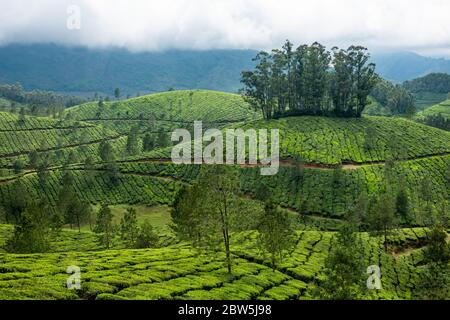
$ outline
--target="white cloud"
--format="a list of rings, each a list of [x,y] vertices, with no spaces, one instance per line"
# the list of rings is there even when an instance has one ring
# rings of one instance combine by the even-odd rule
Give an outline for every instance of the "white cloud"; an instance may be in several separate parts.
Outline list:
[[[450,11],[450,1],[445,0],[255,0],[31,0],[0,0],[0,43],[23,42],[50,42],[85,45],[90,47],[115,46],[126,47],[132,50],[156,50],[172,48],[208,49],[213,48],[245,48],[260,49],[278,47],[287,38],[296,43],[319,41],[325,44],[345,46],[351,43],[366,45],[373,50],[412,50],[420,52],[449,54],[450,48],[450,21],[447,16]],[[71,30],[66,29],[67,8],[72,3],[81,8],[81,30]]]

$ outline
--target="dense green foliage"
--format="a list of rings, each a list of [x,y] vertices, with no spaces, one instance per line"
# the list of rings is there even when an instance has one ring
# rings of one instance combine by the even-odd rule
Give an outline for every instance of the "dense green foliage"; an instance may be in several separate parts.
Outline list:
[[[239,127],[246,128],[265,128],[269,129],[274,128],[280,129],[280,158],[286,159],[298,156],[306,163],[338,164],[383,161],[391,156],[401,156],[408,159],[445,153],[450,152],[450,141],[448,133],[409,121],[402,119],[391,119],[383,117],[364,117],[360,119],[348,119],[302,116],[304,117],[290,117],[277,120],[255,122]],[[372,141],[370,146],[366,144],[367,139]]]
[[[4,102],[0,104],[1,110],[16,113],[20,110],[24,110],[31,115],[48,115],[56,116],[56,114],[60,114],[66,108],[86,102],[86,99],[75,96],[69,96],[53,93],[55,92],[47,91],[35,90],[27,92],[23,88],[19,83],[13,85],[3,84],[0,85],[0,98],[4,99]]]
[[[438,128],[448,131],[450,131],[450,100],[446,100],[436,105],[430,107],[426,109],[422,112],[418,114],[417,120],[422,123]]]
[[[384,80],[380,80],[371,92],[371,96],[377,100],[381,105],[387,109],[390,115],[414,113],[415,109],[414,102],[414,98],[413,94],[406,89],[400,85],[395,85],[389,82]]]
[[[409,90],[413,92],[427,92],[440,93],[445,94],[450,92],[450,75],[446,73],[431,73],[423,77],[408,81],[404,82],[404,87]]]

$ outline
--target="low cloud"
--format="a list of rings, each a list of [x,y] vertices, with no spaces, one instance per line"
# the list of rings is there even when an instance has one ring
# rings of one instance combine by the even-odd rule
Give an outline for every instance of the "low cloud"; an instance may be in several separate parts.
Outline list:
[[[327,45],[345,46],[353,43],[367,46],[372,50],[408,50],[446,55],[450,53],[450,21],[447,16],[450,11],[450,0],[317,0],[313,1],[285,0],[99,0],[0,0],[0,44],[16,43],[47,42],[94,47],[119,46],[135,51],[173,49],[211,49],[215,48],[264,49],[279,47],[287,37],[296,44],[319,41]],[[81,26],[80,30],[68,30],[67,25],[69,4],[80,7]]]

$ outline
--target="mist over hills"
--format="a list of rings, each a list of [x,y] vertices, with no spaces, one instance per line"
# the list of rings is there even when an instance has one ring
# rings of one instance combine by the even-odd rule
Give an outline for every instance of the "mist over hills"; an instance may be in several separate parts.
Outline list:
[[[372,55],[373,62],[376,63],[376,69],[378,73],[388,80],[395,82],[401,82],[424,76],[430,73],[450,73],[450,59],[425,57],[411,52],[397,52],[395,53],[378,53]]]
[[[88,93],[98,92],[109,94],[113,93],[114,88],[119,87],[124,94],[148,93],[168,90],[169,88],[180,89],[193,89],[200,88],[233,92],[239,89],[240,72],[245,69],[252,68],[255,51],[245,50],[175,51],[132,53],[124,49],[100,49],[92,50],[80,47],[67,47],[50,44],[36,44],[34,45],[12,45],[0,47],[0,83],[9,83],[20,82],[26,90],[37,89],[65,92]]]
[[[257,54],[255,50],[209,50],[205,51],[183,50],[174,50],[159,52],[147,52],[135,53],[122,49],[89,49],[81,47],[68,47],[51,44],[12,44],[0,47],[0,83],[11,83],[20,82],[26,90],[39,89],[90,95],[95,92],[112,95],[114,88],[119,87],[124,95],[165,91],[171,88],[178,89],[206,89],[235,92],[240,88],[240,71],[253,68],[252,58]],[[373,54],[373,60],[377,65],[377,72],[387,79],[396,82],[400,82],[422,76],[431,72],[450,72],[450,60],[429,58],[408,52],[382,53]]]

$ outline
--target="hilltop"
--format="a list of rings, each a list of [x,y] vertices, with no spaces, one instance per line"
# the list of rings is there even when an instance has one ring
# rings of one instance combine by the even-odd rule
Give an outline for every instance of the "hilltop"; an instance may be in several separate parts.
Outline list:
[[[246,121],[259,118],[258,114],[250,109],[248,105],[240,95],[216,91],[202,90],[177,90],[147,95],[129,99],[109,102],[104,102],[104,107],[100,107],[97,102],[88,103],[73,107],[66,110],[66,114],[70,113],[75,120],[103,121],[108,120],[151,120],[173,122],[192,122],[195,120],[201,120],[205,122],[220,122],[224,123],[231,122]]]

